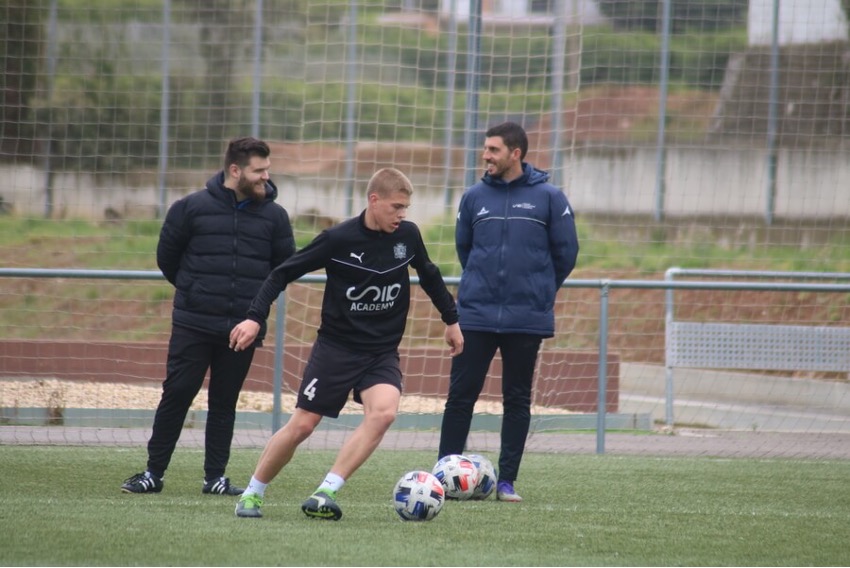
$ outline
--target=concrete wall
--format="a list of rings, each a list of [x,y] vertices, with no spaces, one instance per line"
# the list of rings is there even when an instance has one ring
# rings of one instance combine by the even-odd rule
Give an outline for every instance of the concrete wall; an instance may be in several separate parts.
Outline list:
[[[778,6],[778,40],[781,45],[806,44],[835,41],[848,41],[847,17],[842,8],[840,0],[780,0]],[[771,46],[773,28],[774,0],[749,0],[748,35],[750,46]]]
[[[667,159],[665,213],[669,216],[764,217],[767,200],[767,154],[763,149],[718,147],[670,148]],[[578,214],[650,215],[654,212],[656,187],[656,151],[654,147],[636,148],[590,148],[577,151],[572,162],[567,161],[567,178],[572,178],[565,190]],[[775,219],[808,220],[850,218],[850,162],[845,151],[779,151]],[[154,174],[107,178],[84,174],[57,174],[55,184],[55,210],[58,216],[104,219],[107,208],[124,217],[154,217],[159,196]],[[345,218],[347,209],[344,183],[332,179],[278,175],[272,175],[281,192],[280,202],[294,215],[312,212],[336,219]],[[0,166],[0,177],[6,181],[0,188],[0,197],[15,213],[32,216],[42,215],[44,210],[44,173],[32,167]],[[412,172],[411,177],[416,187],[409,218],[420,223],[429,223],[454,213],[462,188],[458,185],[447,209],[440,171],[427,172]],[[212,172],[183,172],[169,176],[168,204],[201,186]],[[358,212],[364,205],[363,194],[366,180],[357,180],[352,211]]]

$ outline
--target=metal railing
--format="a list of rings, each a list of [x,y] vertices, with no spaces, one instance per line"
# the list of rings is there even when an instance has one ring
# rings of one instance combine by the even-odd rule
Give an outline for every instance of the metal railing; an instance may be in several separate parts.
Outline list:
[[[721,282],[701,281],[642,280],[568,279],[561,287],[599,289],[598,384],[596,435],[596,454],[605,453],[609,294],[612,289],[666,290],[669,295],[674,290],[780,291],[802,291],[820,293],[850,293],[850,283],[810,283],[729,281]],[[16,268],[0,268],[0,278],[57,278],[143,280],[165,280],[159,271]],[[276,312],[273,400],[273,432],[280,428],[285,316],[285,294],[280,295]],[[838,273],[822,273],[818,276],[812,276],[819,273],[797,273],[806,278],[850,278],[850,274]],[[325,283],[325,275],[306,275],[298,280],[299,283]],[[742,277],[746,273],[737,271],[713,271],[711,276]],[[458,286],[459,277],[444,277],[446,285]],[[411,284],[419,285],[418,278],[411,276]],[[673,274],[686,274],[678,269],[673,269]],[[697,274],[693,270],[688,274]]]

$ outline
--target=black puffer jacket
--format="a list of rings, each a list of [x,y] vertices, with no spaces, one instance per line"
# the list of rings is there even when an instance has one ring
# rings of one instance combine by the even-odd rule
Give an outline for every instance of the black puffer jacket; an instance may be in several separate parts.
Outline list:
[[[234,326],[244,320],[251,302],[271,270],[295,252],[293,232],[287,211],[275,202],[279,190],[270,180],[266,186],[266,199],[260,203],[249,200],[238,203],[233,191],[223,186],[224,173],[220,172],[208,181],[205,188],[179,199],[169,209],[161,230],[157,251],[157,263],[164,276],[175,286],[172,319],[174,325],[226,337]],[[264,323],[258,336],[258,346],[267,331]]]

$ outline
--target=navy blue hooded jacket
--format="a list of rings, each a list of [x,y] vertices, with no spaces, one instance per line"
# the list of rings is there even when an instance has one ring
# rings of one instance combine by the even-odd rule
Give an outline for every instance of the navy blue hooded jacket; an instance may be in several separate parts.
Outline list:
[[[172,324],[227,338],[234,326],[245,319],[251,302],[271,270],[295,252],[293,232],[287,211],[275,202],[279,190],[270,180],[266,184],[266,197],[264,201],[245,200],[237,203],[235,193],[223,185],[225,172],[220,172],[208,181],[205,188],[181,198],[170,207],[161,230],[157,250],[157,264],[167,280],[175,286],[172,317]],[[257,345],[265,335],[266,327],[262,324]]]
[[[575,266],[579,248],[573,212],[565,195],[561,190],[548,183],[549,174],[523,162],[523,175],[508,183],[485,174],[479,182],[466,190],[460,202],[456,226],[456,249],[463,270],[458,291],[458,312],[461,329],[501,333],[521,333],[552,337],[554,333],[554,306],[556,293]]]

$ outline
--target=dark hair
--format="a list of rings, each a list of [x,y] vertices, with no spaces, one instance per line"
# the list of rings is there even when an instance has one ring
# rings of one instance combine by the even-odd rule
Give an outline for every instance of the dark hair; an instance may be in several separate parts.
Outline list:
[[[224,159],[224,169],[227,170],[231,164],[235,164],[241,168],[247,166],[251,157],[256,156],[263,158],[267,158],[270,154],[270,149],[267,143],[261,140],[251,137],[244,137],[231,140],[228,145]]]
[[[485,134],[486,137],[501,137],[509,150],[518,148],[521,150],[520,161],[524,160],[528,150],[528,140],[527,135],[522,126],[514,122],[505,122],[490,128]]]

